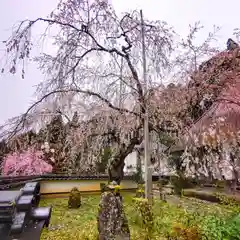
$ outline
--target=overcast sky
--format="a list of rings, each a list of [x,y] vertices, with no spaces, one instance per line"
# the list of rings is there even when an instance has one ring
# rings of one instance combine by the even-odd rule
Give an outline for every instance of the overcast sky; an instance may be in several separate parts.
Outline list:
[[[188,25],[196,21],[200,20],[205,27],[198,41],[200,41],[211,31],[214,24],[222,27],[219,37],[219,44],[224,49],[227,38],[232,37],[233,28],[240,27],[236,22],[240,7],[240,0],[221,1],[213,0],[156,0],[112,0],[115,8],[119,13],[127,11],[131,9],[143,9],[144,16],[149,19],[159,19],[167,22],[174,27],[177,32],[184,36],[188,31]],[[37,84],[42,78],[41,74],[33,63],[28,63],[25,80],[21,79],[20,74],[14,76],[5,74],[0,76],[0,124],[9,118],[13,117],[25,111],[30,104],[34,90],[33,86]],[[27,18],[32,19],[49,14],[56,6],[58,0],[0,0],[0,41],[5,40],[11,33],[11,28],[16,22]],[[0,44],[0,67],[2,58],[4,46]],[[41,27],[37,31],[41,32]]]

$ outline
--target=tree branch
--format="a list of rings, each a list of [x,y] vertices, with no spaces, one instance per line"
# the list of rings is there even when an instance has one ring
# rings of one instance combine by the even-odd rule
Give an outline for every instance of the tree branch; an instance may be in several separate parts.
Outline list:
[[[55,20],[43,18],[37,18],[37,19],[33,21],[29,21],[29,25],[26,29],[26,30],[32,27],[32,25],[40,21],[46,22],[50,24],[55,24],[68,27],[74,29],[75,31],[84,33],[88,35],[94,42],[97,46],[98,46],[99,50],[105,51],[110,53],[114,53],[114,52],[123,57],[124,57],[124,54],[117,50],[116,48],[108,49],[99,44],[92,34],[88,31],[87,32],[80,29],[71,24],[67,23],[65,23]],[[17,33],[19,31],[18,29]]]
[[[137,86],[138,91],[139,95],[139,100],[141,103],[145,103],[144,102],[143,90],[136,70],[132,64],[130,58],[128,51],[132,46],[132,45],[128,36],[127,35],[128,31],[124,31],[123,27],[121,25],[121,30],[122,28],[123,32],[121,35],[125,38],[125,42],[128,44],[125,48],[123,45],[122,49],[123,53],[116,49],[117,48],[112,48],[110,49],[106,48],[100,44],[98,42],[92,34],[88,31],[84,31],[69,23],[59,22],[61,21],[51,19],[43,18],[37,18],[37,19],[30,21],[28,20],[23,21],[19,26],[16,32],[16,35],[21,34],[18,36],[21,40],[24,36],[24,33],[28,31],[34,24],[40,21],[46,22],[51,25],[55,24],[58,25],[67,27],[72,29],[78,32],[79,33],[84,33],[88,35],[93,41],[96,44],[97,48],[94,47],[88,50],[83,54],[81,56],[77,56],[78,60],[72,69],[68,71],[66,75],[67,75],[72,72],[73,69],[77,67],[83,57],[84,57],[89,53],[93,51],[102,51],[110,53],[115,53],[120,56],[124,58],[126,60]],[[29,23],[27,27],[21,32],[20,31],[22,25],[28,21],[29,21]],[[125,17],[129,17],[127,14]],[[17,38],[17,36],[14,37]],[[14,39],[13,42],[15,42]],[[122,20],[123,21],[124,17]],[[9,43],[10,44],[11,40]]]
[[[54,94],[63,93],[75,92],[78,93],[86,94],[90,96],[94,96],[96,97],[104,103],[108,105],[108,107],[121,113],[128,113],[132,114],[136,116],[139,116],[139,114],[137,113],[124,108],[120,108],[113,105],[110,101],[103,97],[98,93],[93,92],[89,90],[71,89],[60,89],[62,90],[58,90],[52,91],[47,94],[46,94],[32,105],[28,108],[28,109],[23,115],[21,119],[17,125],[11,133],[9,138],[10,138],[16,134],[19,131],[24,128],[24,123],[26,119],[27,116],[32,109],[44,100],[50,96]],[[21,124],[22,124],[22,128],[18,129]]]
[[[122,53],[118,50],[116,48],[108,49],[99,44],[92,34],[89,32],[85,32],[69,23],[63,23],[59,21],[53,20],[51,19],[39,18],[33,21],[30,21],[28,28],[29,28],[35,23],[38,21],[42,21],[47,22],[51,24],[56,24],[69,27],[79,32],[83,32],[90,36],[91,38],[95,43],[98,47],[99,48],[93,48],[87,51],[80,57],[79,58],[78,63],[75,65],[78,65],[81,59],[90,52],[95,50],[98,51],[104,51],[110,53],[115,53],[126,59],[127,62],[137,86],[140,97],[140,101],[143,102],[143,90],[141,85],[139,79],[137,72],[133,66],[130,60],[129,54],[127,52],[132,46],[128,37],[126,34],[128,31],[122,33],[122,36],[124,36],[126,41],[128,45],[127,47],[123,47],[123,51],[125,54]]]

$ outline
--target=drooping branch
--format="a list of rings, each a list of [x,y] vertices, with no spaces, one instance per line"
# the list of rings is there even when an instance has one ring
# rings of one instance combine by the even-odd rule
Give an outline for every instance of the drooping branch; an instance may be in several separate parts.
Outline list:
[[[114,53],[114,52],[122,57],[126,56],[125,55],[115,48],[108,49],[101,45],[89,31],[86,31],[82,29],[80,29],[73,25],[69,23],[66,23],[51,19],[43,18],[38,18],[34,20],[28,20],[22,21],[17,30],[15,35],[19,37],[20,39],[24,37],[24,35],[32,26],[38,22],[46,22],[51,25],[55,25],[64,26],[74,30],[78,32],[86,34],[91,38],[98,48],[100,50],[105,51],[110,53]],[[21,26],[26,22],[29,22],[28,26],[22,31],[19,30],[21,30]],[[10,43],[12,43],[11,40]],[[7,46],[9,44],[8,42]],[[19,36],[17,35],[20,34]]]
[[[73,92],[78,93],[85,94],[89,96],[93,96],[97,98],[108,106],[108,107],[121,113],[127,113],[132,114],[136,116],[140,116],[139,115],[137,112],[131,111],[127,109],[118,107],[113,105],[110,101],[103,97],[98,93],[93,92],[89,90],[73,89],[60,89],[62,90],[58,90],[52,91],[47,94],[46,94],[41,98],[29,107],[25,113],[24,113],[19,122],[14,129],[10,134],[10,135],[9,139],[22,129],[24,128],[24,124],[27,116],[31,110],[46,99],[52,95],[60,93],[68,93]],[[22,127],[19,127],[21,126],[22,124]]]
[[[143,92],[142,88],[137,72],[132,63],[130,59],[130,56],[128,51],[132,48],[132,44],[127,34],[137,27],[139,24],[129,30],[125,31],[120,23],[121,28],[123,32],[122,32],[121,36],[123,36],[125,41],[127,44],[127,46],[123,46],[122,49],[123,53],[117,49],[115,48],[111,48],[109,49],[100,44],[93,35],[90,31],[85,31],[69,23],[61,22],[56,20],[44,18],[38,18],[34,20],[28,20],[22,21],[17,30],[13,39],[8,42],[7,45],[10,49],[11,48],[17,47],[17,42],[21,41],[25,36],[24,34],[27,33],[28,30],[32,28],[32,26],[38,22],[46,22],[51,25],[57,25],[67,27],[76,31],[79,33],[82,33],[88,35],[93,41],[96,45],[98,47],[93,47],[90,49],[86,51],[80,56],[74,56],[78,59],[76,63],[72,68],[66,75],[70,73],[78,66],[80,62],[85,56],[91,52],[96,51],[102,51],[110,53],[110,54],[115,53],[120,56],[124,58],[126,60],[132,74],[133,78],[136,82],[137,87],[140,97],[139,101],[143,102]],[[23,29],[25,30],[20,31],[22,26],[25,22],[29,22],[29,24]],[[31,44],[28,40],[26,44]],[[124,16],[123,18],[121,22],[124,20]]]

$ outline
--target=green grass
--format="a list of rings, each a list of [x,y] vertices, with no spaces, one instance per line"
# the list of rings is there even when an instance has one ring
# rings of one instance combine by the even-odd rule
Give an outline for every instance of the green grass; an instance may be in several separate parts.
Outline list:
[[[203,201],[199,201],[191,199],[182,199],[184,200],[173,201],[172,204],[164,203],[156,200],[153,207],[154,217],[154,230],[153,239],[175,239],[173,238],[169,238],[173,232],[174,226],[180,226],[187,229],[187,228],[196,227],[207,236],[209,240],[218,240],[223,239],[221,235],[224,230],[223,226],[225,226],[228,218],[232,216],[236,211],[236,208],[223,206],[218,204],[210,204]],[[41,240],[59,239],[60,240],[70,239],[79,240],[97,240],[97,223],[96,219],[99,201],[99,196],[86,196],[82,198],[82,206],[76,210],[69,210],[67,207],[67,203],[68,199],[47,199],[41,201],[41,206],[53,205],[53,211],[49,230],[44,229]],[[124,202],[126,214],[129,222],[131,234],[131,239],[142,240],[144,239],[144,234],[140,215],[136,210],[132,201],[133,195],[129,194],[124,195]]]

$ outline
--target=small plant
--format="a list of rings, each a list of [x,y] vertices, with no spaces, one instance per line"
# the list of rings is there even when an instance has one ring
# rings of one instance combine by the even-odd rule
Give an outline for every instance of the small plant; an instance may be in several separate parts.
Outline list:
[[[238,213],[239,214],[235,214],[235,216],[230,217],[232,218],[227,219],[222,231],[223,239],[227,239],[240,240],[240,214]]]
[[[137,189],[136,194],[136,198],[145,198],[145,193],[143,189]]]
[[[119,186],[121,185],[115,185],[114,189],[114,193],[118,196],[120,196],[121,200],[122,198],[120,192],[121,187]]]
[[[182,181],[183,179],[181,177],[173,176],[170,181],[173,186],[174,193],[179,196],[181,196],[181,193],[183,189],[183,185]]]
[[[234,238],[234,234],[232,230],[233,230],[235,226],[229,221],[225,219],[223,219],[213,215],[211,215],[205,217],[203,226],[201,228],[203,234],[205,238],[203,239],[216,240],[236,240],[240,238]],[[235,236],[236,237],[236,233]]]
[[[217,180],[215,184],[215,187],[218,188],[224,188],[225,186],[225,185],[224,181],[218,180]]]
[[[192,226],[188,227],[184,225],[180,224],[177,224],[173,226],[173,230],[171,238],[173,240],[201,240],[202,238],[198,228],[196,226]]]
[[[145,198],[144,184],[138,184],[138,189],[136,191],[136,198]]]
[[[79,190],[75,187],[71,190],[68,202],[68,208],[71,208],[76,209],[80,207],[81,205],[81,195]]]
[[[143,198],[134,198],[134,202],[136,206],[136,208],[141,217],[141,226],[144,230],[145,234],[145,240],[150,240],[153,234],[154,228],[154,221],[152,205],[149,204],[147,199]]]
[[[142,171],[141,167],[137,166],[136,170],[138,170],[133,174],[132,178],[133,176],[133,181],[134,181],[139,184],[143,184],[144,182],[142,175]]]
[[[179,176],[172,176],[170,180],[171,184],[173,185],[173,189],[175,194],[181,197],[184,189],[186,188],[190,188],[192,185],[192,184],[184,175],[180,173]]]
[[[160,200],[161,200],[165,202],[166,202],[166,195],[164,191],[164,185],[166,185],[166,181],[159,181],[157,184],[158,187]]]
[[[236,200],[237,199],[235,199],[232,197],[227,196],[223,194],[217,193],[215,195],[219,200],[221,205],[222,204],[228,206],[232,208],[236,208],[235,209],[236,212],[240,212],[240,206]]]

